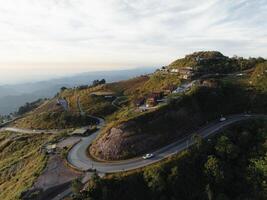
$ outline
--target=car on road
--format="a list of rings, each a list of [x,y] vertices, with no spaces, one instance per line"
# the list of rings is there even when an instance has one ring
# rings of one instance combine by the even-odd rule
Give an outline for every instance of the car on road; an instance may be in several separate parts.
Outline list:
[[[221,117],[219,121],[221,122],[226,121],[226,118],[225,117]]]
[[[149,159],[155,156],[153,155],[155,154],[147,153],[149,154],[145,154],[143,157],[143,159]]]

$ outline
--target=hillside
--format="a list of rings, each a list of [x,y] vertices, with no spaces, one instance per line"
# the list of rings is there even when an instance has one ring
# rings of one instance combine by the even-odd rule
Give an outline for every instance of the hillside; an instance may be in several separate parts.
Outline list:
[[[53,138],[53,136],[45,134],[36,135],[26,134],[22,134],[7,132],[1,132],[0,139],[0,199],[5,200],[12,200],[19,199],[20,194],[25,190],[32,186],[32,185],[44,168],[46,164],[47,156],[43,153],[41,153],[41,147]]]
[[[97,123],[90,115],[102,117],[105,117],[115,112],[118,108],[111,104],[118,96],[125,96],[132,93],[137,88],[148,80],[148,76],[142,76],[124,81],[123,81],[106,84],[84,86],[72,88],[64,88],[53,98],[47,100],[39,106],[30,112],[26,113],[24,117],[18,120],[13,123],[16,127],[36,129],[54,129],[73,128]]]
[[[102,159],[112,160],[128,158],[148,152],[154,149],[165,145],[178,138],[181,138],[187,134],[193,132],[208,121],[220,118],[220,116],[239,113],[249,112],[256,113],[267,112],[266,101],[267,103],[267,96],[259,96],[250,90],[248,91],[237,85],[221,82],[219,82],[217,88],[202,87],[196,88],[189,94],[183,97],[179,100],[174,100],[168,105],[156,111],[139,116],[122,123],[108,130],[90,149],[91,153]],[[253,99],[249,98],[253,95]]]
[[[91,84],[94,80],[104,78],[109,82],[119,81],[128,79],[135,76],[152,72],[155,68],[143,67],[145,68],[122,70],[104,71],[88,72],[80,74],[47,80],[41,81],[37,81],[25,83],[20,83],[12,85],[0,85],[0,115],[8,114],[12,112],[16,112],[18,108],[22,105],[36,100],[40,98],[49,98],[53,97],[58,90],[63,86],[70,87],[75,87],[81,85]]]
[[[90,148],[90,152],[94,157],[106,160],[113,160],[129,158],[140,155],[170,143],[172,141],[182,137],[204,125],[209,121],[217,119],[225,115],[241,113],[267,113],[267,94],[259,91],[255,89],[256,86],[250,84],[250,80],[260,68],[262,74],[262,64],[255,64],[249,67],[250,71],[233,73],[232,67],[227,64],[223,67],[227,70],[222,73],[202,77],[197,79],[190,91],[184,93],[167,95],[166,100],[168,104],[157,108],[152,111],[149,110],[143,113],[135,113],[133,107],[121,110],[115,114],[101,135]],[[174,86],[178,87],[183,83],[190,80],[182,80],[178,73],[168,72],[163,70],[155,72],[146,83],[136,91],[135,96],[146,96],[149,92],[147,91],[156,92],[165,91],[166,86]],[[213,68],[220,68],[223,62],[228,63],[228,58],[219,53],[213,53],[207,52],[207,57],[221,56],[221,60],[218,65],[215,61]],[[203,54],[203,52],[199,52],[186,57],[184,61]],[[264,83],[264,80],[260,78],[259,83]],[[226,71],[231,72],[227,76]],[[250,73],[251,69],[254,73]],[[167,77],[166,79],[161,77]]]
[[[78,127],[95,123],[90,115],[106,118],[107,125],[99,137],[90,148],[90,153],[97,158],[112,160],[128,158],[145,153],[165,145],[192,132],[209,121],[217,119],[223,115],[248,112],[258,113],[266,112],[266,93],[255,89],[264,83],[264,78],[259,78],[258,74],[265,73],[265,64],[262,58],[252,58],[246,59],[237,57],[229,58],[218,52],[196,52],[173,62],[168,66],[148,75],[144,75],[124,81],[69,88],[64,88],[53,98],[48,100],[16,122],[16,127],[32,128],[36,129],[69,128]],[[181,71],[172,69],[187,68]]]
[[[101,178],[96,175],[93,176],[86,189],[79,193],[75,193],[75,199],[81,200],[86,198],[94,200],[137,200],[147,200],[178,199],[189,200],[196,199],[200,200],[215,199],[220,199],[224,200],[233,199],[253,199],[262,200],[266,199],[266,179],[267,175],[266,171],[267,167],[266,158],[267,140],[266,136],[267,130],[267,120],[250,120],[245,123],[233,125],[216,136],[205,141],[195,136],[196,145],[159,163],[154,164],[143,169],[111,175]],[[127,187],[127,192],[124,191]]]
[[[62,106],[58,104],[56,99],[52,99],[46,101],[41,105],[32,111],[26,114],[23,118],[17,120],[12,124],[15,126],[20,128],[41,129],[56,129],[73,128],[97,123],[96,122],[96,121],[88,116],[82,116],[79,112],[75,112],[72,110],[68,109],[64,109],[63,106]]]
[[[188,55],[181,59],[178,59],[171,63],[168,67],[170,69],[188,68],[192,68],[197,74],[212,73],[230,73],[244,70],[252,68],[257,64],[262,62],[265,60],[262,58],[251,58],[247,59],[240,57],[236,57],[230,58],[217,51],[204,51],[200,52],[196,52],[192,54]]]
[[[38,129],[69,129],[50,135],[45,133],[37,134],[26,134],[2,132],[0,138],[0,198],[7,200],[18,199],[21,193],[33,185],[45,166],[49,166],[49,176],[55,185],[58,179],[54,176],[65,167],[64,160],[72,146],[80,140],[81,136],[69,137],[68,131],[77,128],[90,125],[96,125],[99,121],[93,116],[105,118],[105,124],[100,133],[87,149],[87,153],[96,160],[109,161],[128,159],[148,153],[193,133],[197,144],[190,149],[150,167],[124,174],[118,179],[111,176],[104,180],[94,176],[87,185],[89,189],[80,193],[80,189],[76,191],[75,199],[107,199],[97,189],[105,187],[106,192],[110,193],[109,199],[119,199],[113,189],[120,192],[123,184],[133,191],[134,195],[129,196],[124,194],[118,195],[123,199],[207,199],[206,195],[214,195],[220,199],[229,199],[247,197],[251,199],[263,199],[265,183],[262,182],[266,176],[264,171],[265,167],[264,161],[266,138],[261,136],[266,130],[266,121],[252,121],[241,126],[237,125],[224,132],[222,136],[205,142],[200,139],[197,132],[201,127],[214,122],[218,123],[220,118],[228,115],[253,113],[258,114],[267,113],[267,90],[266,61],[260,58],[256,59],[229,58],[218,52],[196,52],[176,61],[150,74],[138,76],[127,80],[108,83],[103,79],[94,81],[91,85],[82,85],[69,88],[63,86],[53,98],[41,100],[26,104],[19,109],[20,118],[9,125],[21,128]],[[56,172],[54,160],[47,156],[40,149],[50,142],[57,145],[58,153],[50,154],[61,158]],[[46,173],[42,173],[38,186],[47,183]],[[78,174],[66,170],[64,174],[69,180]],[[236,192],[231,190],[231,183],[237,187]],[[23,194],[37,195],[34,190]],[[168,191],[165,196],[161,195],[163,190]],[[85,148],[89,145],[85,143],[81,148]],[[173,183],[176,188],[168,185]],[[104,185],[90,185],[95,183]],[[12,192],[14,187],[17,192]]]
[[[257,66],[252,75],[251,79],[251,83],[259,90],[263,92],[267,92],[267,62],[263,62],[265,63],[262,63],[258,65]]]

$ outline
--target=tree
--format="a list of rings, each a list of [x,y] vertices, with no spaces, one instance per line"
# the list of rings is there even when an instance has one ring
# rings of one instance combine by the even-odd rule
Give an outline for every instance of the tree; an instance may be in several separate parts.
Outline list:
[[[95,80],[94,80],[92,84],[93,86],[102,85],[100,84],[105,84],[106,82],[106,80],[105,79],[97,80],[99,79]]]
[[[154,198],[161,196],[161,198],[165,198],[163,197],[166,196],[166,195],[164,191],[166,190],[166,182],[165,177],[168,178],[163,174],[164,172],[165,171],[161,168],[157,169],[153,168],[154,169],[146,170],[144,173],[144,179],[147,184],[148,188],[150,188],[151,191],[153,196],[155,196]]]
[[[104,187],[103,186],[102,181],[98,174],[95,171],[92,175],[90,180],[89,183],[87,190],[87,196],[91,198],[92,199],[99,200],[97,199],[102,199],[103,193],[104,192],[106,191],[101,189]]]
[[[64,86],[62,87],[61,87],[60,91],[62,92],[68,88]]]
[[[237,157],[239,152],[239,150],[237,146],[232,143],[230,139],[226,136],[221,136],[218,140],[217,145],[216,143],[215,149],[219,156],[220,156],[225,160],[227,158],[233,159]]]
[[[71,185],[72,191],[73,192],[75,196],[79,196],[80,195],[80,191],[82,190],[83,185],[80,179],[77,179],[73,180]]]
[[[107,80],[103,79],[98,83],[101,84],[105,84],[107,82],[105,81]]]
[[[92,84],[93,86],[97,86],[99,84],[99,80],[94,80]]]
[[[201,145],[202,147],[203,141],[203,137],[202,139],[201,135],[197,134],[194,134],[192,137],[193,140],[195,144],[197,149],[200,149]]]
[[[219,161],[215,156],[211,155],[212,156],[208,156],[208,158],[205,164],[204,165],[204,171],[210,181],[211,180],[213,183],[215,179],[215,183],[216,182],[220,181],[223,177],[223,174],[221,170],[220,169]]]

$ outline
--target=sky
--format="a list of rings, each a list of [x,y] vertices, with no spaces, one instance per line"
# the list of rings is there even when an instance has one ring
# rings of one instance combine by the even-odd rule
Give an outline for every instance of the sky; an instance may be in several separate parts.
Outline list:
[[[57,76],[88,71],[93,71],[165,65],[178,58],[195,51],[206,50],[217,50],[228,56],[238,55],[246,57],[251,56],[261,56],[266,58],[267,50],[267,0],[152,0],[13,0],[0,0],[0,83],[7,83],[33,79]]]

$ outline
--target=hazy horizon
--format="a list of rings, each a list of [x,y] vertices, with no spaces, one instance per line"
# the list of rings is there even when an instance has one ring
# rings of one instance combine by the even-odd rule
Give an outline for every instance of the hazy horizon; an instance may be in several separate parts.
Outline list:
[[[92,74],[100,72],[107,72],[112,71],[114,72],[119,71],[145,69],[156,69],[156,67],[150,66],[145,66],[143,67],[133,67],[113,68],[111,69],[103,67],[104,68],[97,68],[86,70],[87,69],[81,70],[68,70],[64,72],[60,69],[59,70],[55,70],[51,69],[47,70],[47,73],[37,70],[38,71],[34,70],[29,71],[27,75],[23,74],[13,74],[16,80],[10,79],[12,80],[8,80],[8,76],[5,80],[5,77],[1,78],[0,81],[0,86],[7,85],[11,85],[29,83],[33,82],[46,81],[63,78],[71,77],[76,76],[80,76],[84,74],[88,74],[92,73]],[[14,72],[10,71],[6,73],[12,73]]]
[[[226,1],[212,0],[189,0],[185,2],[181,0],[151,1],[135,0],[137,1],[119,0],[95,1],[89,0],[55,0],[37,1],[27,0],[23,1],[15,0],[13,1],[3,1],[0,10],[0,44],[0,68],[1,72],[0,83],[10,83],[63,76],[91,71],[136,68],[144,66],[156,66],[165,65],[178,58],[195,51],[208,50],[217,50],[228,56],[237,55],[247,57],[251,56],[256,57],[260,56],[267,57],[267,23],[265,22],[267,6],[264,0],[251,1],[247,0]]]

